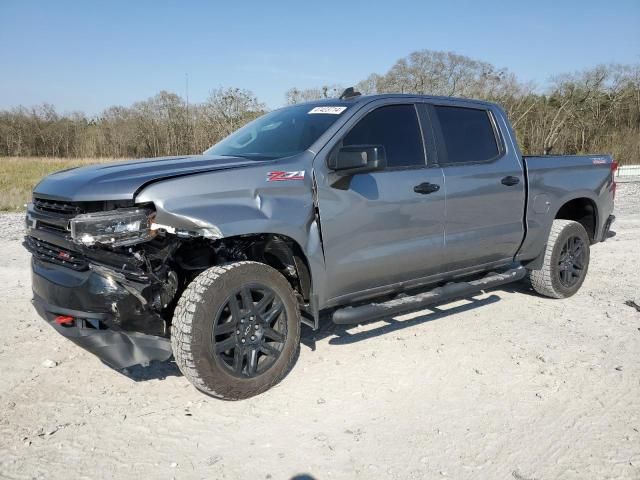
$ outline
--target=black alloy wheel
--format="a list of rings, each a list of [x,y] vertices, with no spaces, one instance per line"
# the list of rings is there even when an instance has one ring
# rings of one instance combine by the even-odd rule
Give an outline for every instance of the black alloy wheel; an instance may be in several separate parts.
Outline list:
[[[291,283],[278,271],[269,265],[252,261],[239,261],[211,267],[198,275],[183,291],[175,310],[171,326],[171,342],[176,363],[187,379],[202,392],[220,399],[237,400],[251,397],[264,392],[280,382],[288,373],[296,362],[300,349],[301,321],[299,300]]]
[[[260,375],[273,366],[280,356],[287,338],[287,318],[282,299],[269,287],[259,284],[246,285],[232,293],[217,314],[212,334],[213,355],[233,376],[250,378]]]
[[[590,257],[590,237],[583,225],[575,221],[562,219],[555,219],[552,224],[544,251],[541,263],[534,268],[529,268],[529,279],[534,290],[540,294],[552,298],[566,298],[572,296],[579,290],[587,275]]]
[[[582,277],[586,262],[586,249],[583,239],[577,236],[569,236],[566,240],[561,250],[558,263],[559,267],[558,272],[561,284],[566,287],[572,287],[580,281]]]

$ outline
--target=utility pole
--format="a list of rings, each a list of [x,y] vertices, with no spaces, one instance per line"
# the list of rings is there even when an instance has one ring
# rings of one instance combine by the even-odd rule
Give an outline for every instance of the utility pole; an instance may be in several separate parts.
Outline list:
[[[186,85],[186,110],[187,116],[188,118],[189,108],[189,80],[188,73],[185,73]]]
[[[188,73],[185,73],[185,85],[186,107],[186,114],[187,136],[189,145],[188,146],[189,150],[193,150],[193,138],[190,118],[189,113],[189,80]]]

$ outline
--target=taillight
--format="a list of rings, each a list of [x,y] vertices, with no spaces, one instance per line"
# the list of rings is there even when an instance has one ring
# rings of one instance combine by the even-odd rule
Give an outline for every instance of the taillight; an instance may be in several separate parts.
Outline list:
[[[617,169],[618,168],[618,164],[616,161],[612,161],[611,165],[612,183],[612,194],[614,199],[615,199],[616,189],[617,191],[617,186],[615,178]]]

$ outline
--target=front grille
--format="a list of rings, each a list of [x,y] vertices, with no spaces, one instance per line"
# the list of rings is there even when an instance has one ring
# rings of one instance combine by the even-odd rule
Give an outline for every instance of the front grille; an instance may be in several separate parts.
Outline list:
[[[38,229],[53,233],[60,235],[66,236],[69,231],[66,225],[61,225],[57,224],[49,223],[45,220],[41,220],[38,223]]]
[[[82,271],[88,269],[88,264],[85,258],[80,254],[40,240],[33,237],[25,236],[24,246],[29,250],[32,255],[41,260],[70,268],[78,271]]]
[[[67,216],[74,216],[83,213],[83,208],[76,203],[38,198],[33,198],[34,210],[47,213],[52,213]]]

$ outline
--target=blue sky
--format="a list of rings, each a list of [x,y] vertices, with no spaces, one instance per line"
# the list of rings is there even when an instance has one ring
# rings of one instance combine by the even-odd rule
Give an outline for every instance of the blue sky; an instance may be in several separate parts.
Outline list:
[[[92,114],[111,104],[126,105],[149,97],[164,89],[184,95],[185,76],[188,72],[190,100],[203,101],[213,87],[234,86],[249,89],[271,108],[283,104],[285,91],[292,86],[307,87],[328,84],[352,85],[372,72],[384,72],[398,59],[418,49],[448,50],[493,63],[543,87],[551,75],[578,70],[601,63],[640,63],[640,0],[595,1],[591,0],[481,1],[342,1],[240,1],[230,2],[198,1],[62,1],[0,0],[0,108],[49,102],[63,111],[82,110]]]

